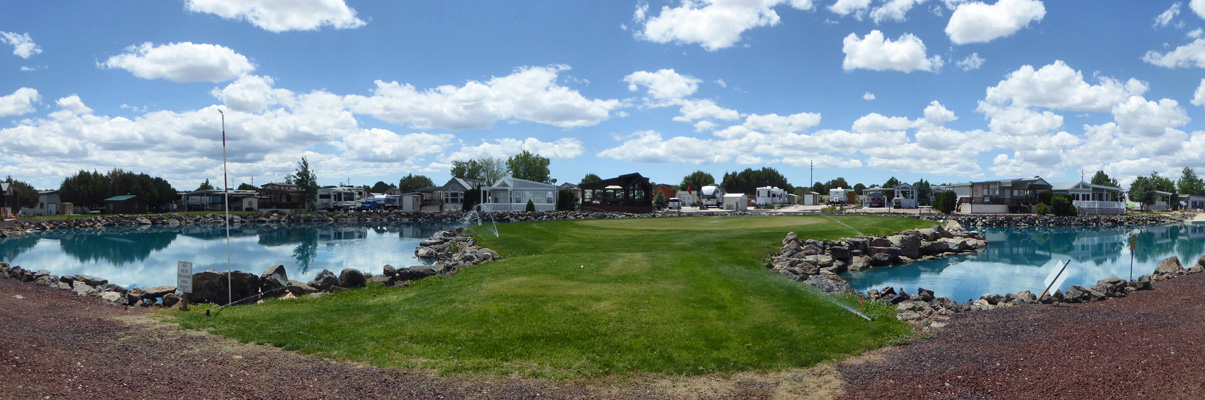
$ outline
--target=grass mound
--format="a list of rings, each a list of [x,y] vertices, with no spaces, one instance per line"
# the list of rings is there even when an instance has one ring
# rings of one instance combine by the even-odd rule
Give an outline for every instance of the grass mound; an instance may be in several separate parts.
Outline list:
[[[573,379],[648,373],[683,375],[738,371],[765,371],[808,366],[877,348],[910,333],[907,327],[890,317],[868,322],[763,268],[765,256],[775,251],[786,232],[796,231],[801,238],[830,239],[855,235],[849,228],[817,216],[770,217],[750,216],[541,222],[499,225],[500,238],[479,229],[479,243],[499,252],[505,259],[466,270],[455,276],[429,278],[406,288],[375,288],[226,309],[215,318],[196,311],[173,314],[185,328],[204,329],[241,340],[264,343],[305,353],[390,367],[434,369],[444,373],[516,374],[557,379]],[[932,222],[896,217],[844,216],[838,219],[867,234],[882,234],[925,226]],[[874,317],[894,315],[889,307],[853,304]]]

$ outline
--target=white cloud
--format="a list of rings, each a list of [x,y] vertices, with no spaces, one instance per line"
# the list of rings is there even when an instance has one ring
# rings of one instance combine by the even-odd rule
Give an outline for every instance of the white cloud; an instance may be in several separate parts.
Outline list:
[[[0,97],[0,117],[6,117],[22,115],[35,111],[34,104],[40,102],[41,97],[37,90],[31,88],[23,87],[18,89],[12,94]]]
[[[983,65],[986,60],[982,58],[976,53],[972,53],[972,55],[965,58],[957,62],[956,65],[964,71],[974,70],[979,68]]]
[[[1205,0],[1191,0],[1189,4],[1194,13],[1203,18],[1205,18]]]
[[[640,131],[617,147],[600,151],[597,156],[616,160],[655,163],[680,162],[699,165],[725,162],[733,158],[728,151],[714,141],[681,136],[663,140],[660,133],[653,131]]]
[[[63,110],[78,115],[90,114],[93,110],[85,105],[78,95],[70,95],[70,96],[58,99],[55,103]]]
[[[1157,28],[1166,26],[1180,13],[1181,3],[1173,3],[1171,7],[1156,17],[1154,20],[1155,21],[1153,26]]]
[[[780,116],[776,114],[761,115],[751,114],[746,117],[746,122],[742,125],[749,129],[775,133],[796,132],[805,131],[819,124],[821,120],[821,115],[817,113],[799,113],[786,116]]]
[[[862,98],[867,101],[872,101],[876,99],[876,97],[873,93],[867,92],[866,91],[862,97]]]
[[[951,111],[935,100],[930,103],[931,104],[924,109],[924,121],[933,126],[939,126],[952,121],[957,120],[957,116]]]
[[[1198,38],[1191,43],[1179,47],[1166,53],[1162,53],[1155,51],[1148,51],[1143,57],[1143,61],[1158,66],[1169,68],[1187,68],[1192,67],[1205,68],[1205,38]]]
[[[1018,147],[1029,148],[1033,143],[1033,137],[1049,133],[1062,128],[1064,120],[1062,116],[1048,111],[1036,111],[1027,107],[1014,106],[1008,107],[996,107],[981,101],[977,111],[983,112],[989,119],[989,127],[996,139],[995,143],[1003,147]]]
[[[1036,70],[1031,65],[1026,65],[1011,73],[997,85],[987,89],[985,100],[994,105],[1034,106],[1075,111],[1089,111],[1102,112],[1109,111],[1115,105],[1133,95],[1141,95],[1148,89],[1145,83],[1132,79],[1125,83],[1106,77],[1099,78],[1100,84],[1092,85],[1085,82],[1081,73],[1071,68],[1060,60]]]
[[[906,20],[906,14],[916,5],[923,4],[926,0],[887,0],[885,4],[874,9],[870,14],[872,20],[877,24],[885,20],[901,22]]]
[[[855,132],[864,133],[905,130],[913,127],[913,122],[909,119],[905,117],[887,117],[877,113],[871,113],[859,118],[853,123],[852,128]]]
[[[13,54],[25,59],[27,59],[36,54],[40,54],[42,50],[32,39],[28,33],[20,34],[13,32],[6,32],[0,31],[0,40],[10,45],[14,46]]]
[[[925,53],[925,46],[919,38],[911,34],[904,34],[894,41],[885,38],[881,31],[873,30],[862,39],[852,32],[843,41],[843,51],[845,55],[842,67],[847,71],[858,69],[866,69],[878,71],[894,70],[907,73],[917,70],[934,72],[941,68],[943,62],[940,56],[927,57]]]
[[[870,4],[870,0],[838,0],[827,8],[832,12],[844,16],[853,14],[856,19],[861,20],[863,15],[868,9]]]
[[[690,122],[695,120],[706,119],[733,120],[740,118],[740,114],[735,110],[724,108],[717,105],[713,100],[706,99],[700,100],[681,100],[675,104],[681,104],[680,111],[681,115],[673,118],[674,121],[683,122]]]
[[[1200,38],[1205,32],[1202,28],[1197,28],[1185,34],[1190,38],[1194,38],[1192,39]]]
[[[376,162],[402,162],[406,164],[413,164],[421,156],[440,153],[452,143],[454,136],[450,134],[413,133],[402,135],[383,129],[356,130],[340,138],[338,142],[334,143],[335,147],[344,151],[343,159]]]
[[[221,89],[215,88],[211,91],[211,95],[220,100],[228,107],[233,110],[252,113],[259,112],[270,106],[282,103],[289,104],[295,101],[294,95],[291,91],[273,88],[274,82],[273,78],[265,76],[245,75]]]
[[[702,120],[697,122],[693,125],[696,132],[701,132],[713,130],[717,125],[715,122],[708,120]]]
[[[637,91],[641,85],[646,87],[650,95],[657,99],[666,100],[679,99],[695,93],[701,80],[687,75],[678,74],[672,69],[662,69],[656,72],[638,71],[624,77],[623,82],[627,82],[629,91]]]
[[[640,26],[635,35],[639,39],[660,43],[674,43],[700,44],[706,51],[713,51],[733,46],[741,40],[741,35],[744,31],[758,27],[778,25],[780,18],[774,8],[781,5],[787,5],[800,10],[812,9],[812,0],[682,0],[681,5],[674,7],[664,6],[656,16],[649,16],[647,4],[642,4],[637,7],[633,17],[634,23]]]
[[[244,56],[224,46],[209,44],[195,44],[190,42],[174,43],[158,46],[148,42],[138,46],[127,47],[125,53],[111,57],[99,66],[103,68],[118,68],[126,70],[142,79],[165,79],[176,82],[196,82],[205,81],[218,82],[230,80],[254,70],[255,66]]]
[[[1183,126],[1189,122],[1188,114],[1179,105],[1177,101],[1169,99],[1163,99],[1157,102],[1146,100],[1140,96],[1132,96],[1114,107],[1112,111],[1120,129],[1126,134],[1134,134],[1147,137],[1158,137],[1175,128]]]
[[[399,124],[409,124],[419,129],[438,128],[457,130],[488,128],[498,121],[511,119],[535,122],[565,128],[595,125],[610,118],[610,112],[622,106],[619,100],[588,99],[576,91],[556,84],[558,73],[570,68],[562,65],[556,66],[520,68],[508,76],[494,77],[485,82],[471,81],[460,87],[448,85],[422,91],[409,84],[377,81],[372,96],[349,95],[345,98],[349,108],[356,113],[371,115],[382,120]]]
[[[717,79],[716,78],[715,83],[724,88],[727,88],[727,86],[726,82],[722,79]]]
[[[957,5],[950,19],[945,31],[954,44],[984,43],[999,38],[1009,36],[1033,22],[1042,20],[1046,12],[1043,3],[1038,0],[999,0],[996,4],[990,5],[980,2],[968,2]]]
[[[339,29],[350,29],[364,26],[365,22],[356,17],[356,12],[347,6],[343,0],[295,0],[287,1],[265,0],[188,0],[186,6],[189,11],[214,14],[227,19],[244,19],[258,27],[271,32],[280,32],[296,30],[316,30],[323,26],[329,26]]]
[[[1193,100],[1191,100],[1191,104],[1202,107],[1205,107],[1205,79],[1202,79],[1201,83],[1198,87],[1194,92]]]
[[[499,139],[492,143],[483,143],[477,146],[465,146],[449,156],[449,160],[458,160],[475,159],[483,157],[506,159],[525,150],[551,159],[572,159],[581,155],[585,151],[581,141],[575,138],[562,138],[552,142],[546,142],[533,138],[529,138],[522,140],[507,138]]]

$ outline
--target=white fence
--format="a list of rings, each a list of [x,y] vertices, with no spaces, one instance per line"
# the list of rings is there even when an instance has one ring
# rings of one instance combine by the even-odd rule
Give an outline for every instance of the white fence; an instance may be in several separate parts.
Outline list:
[[[481,210],[487,212],[521,212],[526,210],[526,203],[485,203],[480,204]],[[555,204],[534,204],[536,212],[555,211]]]
[[[1125,203],[1112,201],[1073,201],[1073,204],[1079,213],[1084,215],[1105,214],[1124,214],[1125,210]]]

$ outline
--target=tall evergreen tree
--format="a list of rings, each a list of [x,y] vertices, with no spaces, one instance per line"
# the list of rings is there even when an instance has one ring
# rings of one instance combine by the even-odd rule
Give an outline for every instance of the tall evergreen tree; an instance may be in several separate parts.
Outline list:
[[[1111,178],[1102,170],[1098,170],[1091,179],[1090,183],[1095,185],[1108,186],[1120,188],[1119,182],[1115,179]]]
[[[1177,182],[1177,186],[1179,193],[1183,194],[1200,195],[1205,194],[1205,184],[1192,168],[1188,167],[1184,167],[1182,171],[1182,175]]]
[[[295,173],[292,176],[291,182],[299,186],[303,193],[302,198],[306,209],[311,210],[316,209],[317,194],[318,186],[316,175],[311,169],[307,158],[303,157],[298,163]]]
[[[416,192],[421,189],[435,186],[434,182],[429,178],[423,175],[418,175],[408,174],[407,176],[402,177],[398,185],[398,189],[403,193],[409,193]]]

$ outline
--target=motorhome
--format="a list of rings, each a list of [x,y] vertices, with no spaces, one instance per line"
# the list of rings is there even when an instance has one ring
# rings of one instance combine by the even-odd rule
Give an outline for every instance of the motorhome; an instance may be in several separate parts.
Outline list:
[[[787,191],[776,187],[766,186],[768,187],[760,187],[756,189],[756,202],[758,206],[763,207],[771,205],[784,205],[788,203]]]
[[[359,208],[368,198],[368,194],[363,188],[357,187],[324,187],[317,190],[317,208],[323,210],[349,210]]]
[[[852,193],[851,189],[839,188],[835,188],[829,190],[829,204],[846,204],[847,202],[848,193]]]
[[[706,209],[709,207],[723,207],[723,197],[725,193],[722,188],[712,185],[704,186],[700,189],[700,209]]]

